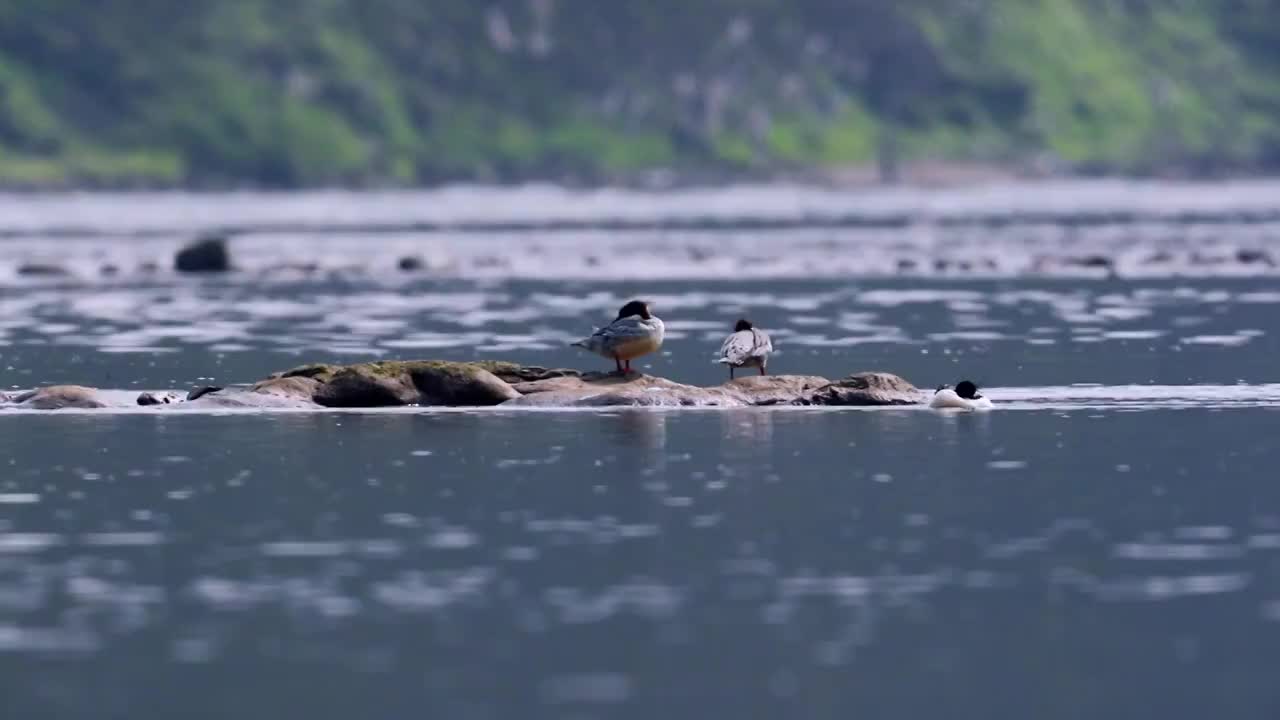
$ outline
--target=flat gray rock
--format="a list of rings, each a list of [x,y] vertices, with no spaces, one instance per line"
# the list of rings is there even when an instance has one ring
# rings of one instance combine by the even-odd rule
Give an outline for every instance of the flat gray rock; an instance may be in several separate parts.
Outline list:
[[[104,408],[108,406],[95,389],[81,386],[69,385],[62,385],[39,388],[10,397],[9,402],[26,408],[42,410],[54,410],[67,408],[86,409],[95,409]]]
[[[779,405],[882,405],[915,404],[921,402],[918,389],[896,376],[874,373],[852,376],[837,383],[815,376],[755,376],[740,378],[714,387],[700,387],[676,383],[662,378],[638,374],[622,375],[611,373],[561,377],[513,385],[521,396],[504,404],[513,406],[556,407],[740,407]]]

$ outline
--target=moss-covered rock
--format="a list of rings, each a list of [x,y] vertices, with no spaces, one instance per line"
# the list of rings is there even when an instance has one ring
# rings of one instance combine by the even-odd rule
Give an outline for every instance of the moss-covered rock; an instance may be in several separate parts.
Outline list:
[[[387,361],[344,366],[322,364],[308,365],[277,374],[253,387],[253,391],[308,399],[326,407],[463,406],[509,405],[535,407],[742,407],[780,405],[822,405],[841,406],[911,405],[923,402],[921,393],[906,380],[888,373],[859,373],[834,382],[818,376],[749,376],[711,387],[698,387],[644,374],[584,373],[574,370],[524,366],[511,362]]]
[[[314,365],[294,369],[270,380],[276,381],[258,391],[295,392],[304,389],[296,381],[307,380],[317,383],[312,392],[312,401],[327,407],[388,407],[414,405],[471,406],[495,405],[519,396],[512,386],[486,368],[490,367],[501,372],[514,373],[520,367],[513,364],[493,364],[441,361],[389,361],[356,364],[348,366]],[[285,381],[295,381],[291,386],[281,385]]]

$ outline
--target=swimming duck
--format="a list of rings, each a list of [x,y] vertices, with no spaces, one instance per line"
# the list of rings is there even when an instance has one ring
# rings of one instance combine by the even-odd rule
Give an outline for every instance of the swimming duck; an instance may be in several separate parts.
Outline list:
[[[931,409],[955,409],[978,410],[989,409],[993,406],[990,399],[979,394],[977,386],[973,382],[967,380],[957,383],[953,391],[948,385],[943,385],[938,388],[930,404]]]
[[[734,332],[725,339],[720,351],[720,356],[716,362],[729,365],[730,379],[734,379],[734,369],[745,367],[757,367],[761,376],[765,375],[768,358],[774,349],[767,333],[755,328],[747,319],[739,319],[734,328]]]
[[[651,314],[647,302],[635,300],[625,304],[619,311],[617,318],[607,326],[595,330],[590,337],[572,344],[607,358],[615,359],[619,373],[631,373],[630,361],[637,357],[654,352],[662,345],[665,331],[663,322]]]

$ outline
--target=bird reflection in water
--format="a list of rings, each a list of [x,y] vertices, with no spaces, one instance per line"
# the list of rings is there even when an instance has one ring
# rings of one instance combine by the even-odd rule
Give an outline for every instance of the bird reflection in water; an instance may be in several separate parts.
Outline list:
[[[644,409],[629,409],[607,415],[602,427],[605,435],[616,447],[625,449],[628,457],[626,462],[635,470],[647,472],[660,472],[665,468],[666,460],[668,413]]]
[[[721,413],[722,436],[725,442],[726,450],[737,450],[756,456],[762,453],[767,453],[772,444],[775,412],[764,408],[729,409]]]

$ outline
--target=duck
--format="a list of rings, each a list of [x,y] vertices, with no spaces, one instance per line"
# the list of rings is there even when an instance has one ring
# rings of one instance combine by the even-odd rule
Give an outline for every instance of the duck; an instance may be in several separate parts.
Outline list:
[[[730,380],[734,379],[734,369],[746,367],[757,367],[761,376],[766,375],[766,368],[769,356],[774,350],[768,334],[754,327],[752,323],[745,319],[739,319],[734,327],[734,331],[724,341],[720,350],[720,357],[715,361],[729,366]]]
[[[990,399],[978,393],[978,386],[967,379],[956,384],[954,389],[947,385],[939,386],[930,403],[930,408],[939,409],[985,410],[994,407]]]
[[[664,340],[665,328],[663,321],[651,313],[648,302],[634,299],[621,307],[615,320],[605,327],[597,329],[586,339],[572,343],[572,346],[580,347],[606,358],[614,359],[617,365],[617,373],[624,374],[632,372],[630,362],[635,358],[655,352],[660,348]]]

